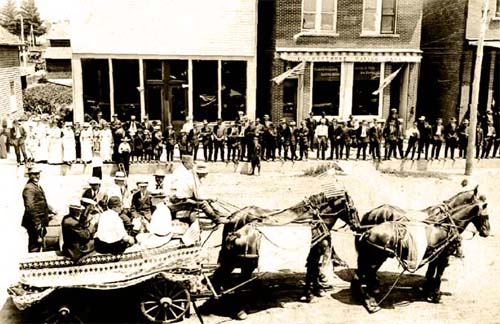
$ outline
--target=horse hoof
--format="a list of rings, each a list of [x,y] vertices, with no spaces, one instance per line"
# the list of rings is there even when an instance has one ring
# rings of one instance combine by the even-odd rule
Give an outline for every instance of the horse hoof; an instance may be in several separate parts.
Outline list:
[[[441,299],[441,295],[439,294],[433,294],[429,296],[425,299],[430,303],[432,303],[439,304]]]
[[[238,312],[235,317],[238,320],[243,320],[247,319],[248,315],[247,314],[244,310],[242,310]]]
[[[371,314],[379,311],[381,308],[376,302],[373,298],[368,298],[370,299],[365,299],[365,307],[370,314],[371,312]]]

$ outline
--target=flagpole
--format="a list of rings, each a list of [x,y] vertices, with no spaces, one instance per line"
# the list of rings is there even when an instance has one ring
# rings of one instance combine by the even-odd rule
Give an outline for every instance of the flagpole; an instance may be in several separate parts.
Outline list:
[[[475,63],[473,84],[472,85],[472,93],[470,113],[470,122],[465,169],[465,175],[471,175],[473,170],[473,162],[475,151],[477,116],[478,103],[479,99],[481,73],[484,47],[484,42],[488,25],[489,0],[484,0],[482,10],[481,27],[477,47],[477,51]]]

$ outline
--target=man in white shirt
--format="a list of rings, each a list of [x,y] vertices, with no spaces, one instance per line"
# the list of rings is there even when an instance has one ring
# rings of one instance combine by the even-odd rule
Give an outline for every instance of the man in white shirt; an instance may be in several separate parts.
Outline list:
[[[320,152],[321,153],[321,157],[324,161],[325,159],[325,153],[327,148],[328,138],[328,127],[326,124],[326,119],[322,118],[320,122],[321,123],[316,126],[316,128],[314,132],[317,139],[318,145],[317,157],[319,160],[320,156]]]
[[[203,210],[203,212],[217,224],[221,223],[220,217],[215,210],[211,207],[207,198],[201,193],[200,186],[200,181],[197,174],[193,169],[193,157],[188,155],[181,156],[182,164],[176,168],[172,174],[172,179],[170,195],[170,202],[173,203],[169,206],[172,212],[176,212],[180,210],[192,210],[195,208],[199,208]],[[195,220],[192,218],[191,222]]]
[[[162,190],[156,190],[151,193],[151,202],[155,209],[152,215],[150,223],[147,225],[148,233],[142,233],[137,235],[137,240],[141,246],[148,248],[160,246],[170,241],[172,234],[172,218],[170,210],[165,204],[164,200],[166,196]]]
[[[126,180],[127,179],[124,173],[120,171],[115,173],[114,184],[110,186],[106,192],[107,199],[108,198],[115,196],[119,198],[122,204],[122,209],[120,213],[120,216],[124,222],[126,227],[131,225],[130,212],[132,197],[127,185]]]
[[[120,254],[128,247],[134,244],[135,240],[127,232],[123,222],[119,215],[122,210],[122,204],[120,198],[116,196],[111,196],[108,201],[108,210],[101,214],[99,220],[95,240],[95,250],[100,253]]]

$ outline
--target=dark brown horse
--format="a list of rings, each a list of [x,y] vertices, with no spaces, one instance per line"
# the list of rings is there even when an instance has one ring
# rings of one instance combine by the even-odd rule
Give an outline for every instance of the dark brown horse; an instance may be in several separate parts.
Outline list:
[[[433,302],[439,302],[441,278],[451,255],[460,239],[460,235],[465,229],[468,224],[472,222],[479,233],[483,237],[488,237],[490,229],[489,218],[486,207],[488,203],[481,201],[469,205],[457,207],[444,217],[442,215],[431,217],[425,222],[419,223],[424,227],[426,239],[428,243],[423,259],[418,268],[429,262],[429,266],[426,276],[426,284],[427,300]],[[356,247],[358,254],[358,268],[351,286],[354,293],[360,295],[366,308],[370,312],[375,312],[380,309],[379,305],[375,300],[373,295],[376,284],[376,273],[387,258],[397,257],[401,264],[405,266],[405,256],[410,255],[410,250],[413,246],[409,241],[408,228],[410,223],[402,221],[390,221],[375,226],[365,232],[356,242]]]
[[[232,214],[229,218],[229,222],[224,225],[222,246],[219,256],[219,267],[212,278],[215,285],[223,285],[225,278],[236,268],[241,268],[242,279],[248,279],[257,267],[261,235],[256,225],[278,226],[295,223],[311,224],[313,241],[310,256],[307,261],[308,265],[307,281],[317,281],[317,274],[315,270],[322,254],[314,250],[331,246],[330,231],[338,219],[342,220],[354,230],[358,230],[360,224],[358,214],[351,197],[346,193],[335,196],[328,196],[323,193],[310,196],[292,207],[282,210],[270,210],[252,206],[246,207]]]

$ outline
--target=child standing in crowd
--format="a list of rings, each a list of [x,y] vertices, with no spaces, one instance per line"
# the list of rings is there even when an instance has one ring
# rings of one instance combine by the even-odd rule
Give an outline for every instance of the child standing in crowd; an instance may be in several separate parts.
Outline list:
[[[123,137],[125,138],[122,138],[121,142],[118,148],[119,160],[118,162],[122,164],[125,170],[127,176],[129,175],[130,155],[132,150],[130,145],[129,143],[130,139],[127,137]]]
[[[143,145],[144,139],[143,129],[139,128],[133,140],[134,142],[134,146],[133,144],[134,150],[134,154],[133,160],[137,163],[142,163],[143,161],[144,149]]]
[[[144,152],[144,157],[143,161],[148,163],[149,162],[150,162],[153,156],[153,152],[152,135],[151,131],[149,129],[145,129],[144,132],[144,140],[143,144]]]
[[[255,136],[253,140],[251,154],[251,162],[252,170],[251,175],[255,175],[256,168],[258,171],[257,175],[260,175],[261,165],[261,158],[260,160],[261,152],[262,148],[258,141],[258,136]]]
[[[168,125],[166,130],[164,134],[164,138],[166,151],[166,158],[167,162],[173,162],[174,150],[176,141],[176,137],[175,132],[172,125]]]

